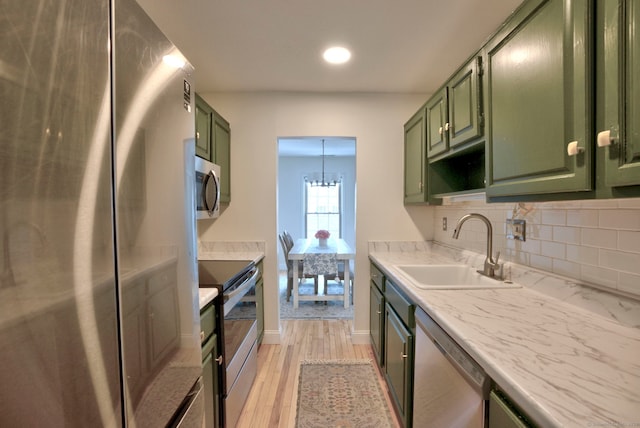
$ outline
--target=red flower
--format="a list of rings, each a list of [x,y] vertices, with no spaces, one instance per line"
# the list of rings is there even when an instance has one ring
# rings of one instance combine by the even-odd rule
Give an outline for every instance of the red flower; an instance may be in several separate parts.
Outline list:
[[[330,232],[327,230],[319,230],[315,233],[315,237],[319,239],[326,239],[330,237]]]

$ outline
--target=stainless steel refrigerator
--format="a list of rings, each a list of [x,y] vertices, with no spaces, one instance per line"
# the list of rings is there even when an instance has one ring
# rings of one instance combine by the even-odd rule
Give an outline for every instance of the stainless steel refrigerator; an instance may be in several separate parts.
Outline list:
[[[95,427],[100,426],[161,427],[183,421],[183,426],[200,426],[204,409],[199,387],[201,373],[193,185],[194,93],[192,67],[133,0],[0,0],[0,373],[0,427]]]

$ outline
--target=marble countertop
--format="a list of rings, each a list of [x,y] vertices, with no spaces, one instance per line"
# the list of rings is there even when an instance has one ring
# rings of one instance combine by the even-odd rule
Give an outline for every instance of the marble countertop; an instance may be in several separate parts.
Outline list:
[[[395,246],[370,244],[369,256],[394,283],[398,285],[480,364],[491,378],[538,424],[545,427],[640,426],[640,330],[637,326],[640,303],[594,290],[576,291],[576,284],[553,275],[529,269],[520,269],[515,265],[509,267],[513,282],[522,283],[523,288],[472,290],[424,290],[419,288],[395,266],[401,264],[463,263],[479,267],[485,257],[436,245],[412,246]]]
[[[215,288],[199,288],[199,309],[201,310],[209,304],[218,294],[218,290]]]

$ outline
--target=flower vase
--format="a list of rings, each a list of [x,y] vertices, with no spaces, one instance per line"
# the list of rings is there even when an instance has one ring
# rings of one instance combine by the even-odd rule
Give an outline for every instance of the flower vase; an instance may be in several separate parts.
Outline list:
[[[327,246],[327,239],[325,238],[320,238],[318,239],[319,243],[319,247],[324,248],[328,247]]]

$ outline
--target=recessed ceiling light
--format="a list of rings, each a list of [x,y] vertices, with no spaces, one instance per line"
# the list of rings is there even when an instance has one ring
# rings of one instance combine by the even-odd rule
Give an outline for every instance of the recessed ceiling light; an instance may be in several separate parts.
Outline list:
[[[328,62],[332,64],[341,64],[349,61],[351,56],[351,52],[347,49],[343,47],[331,47],[324,51],[323,58]]]

